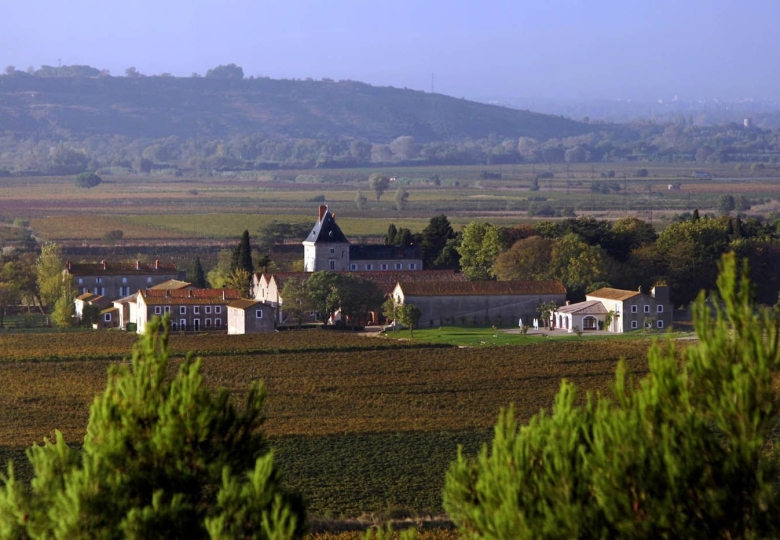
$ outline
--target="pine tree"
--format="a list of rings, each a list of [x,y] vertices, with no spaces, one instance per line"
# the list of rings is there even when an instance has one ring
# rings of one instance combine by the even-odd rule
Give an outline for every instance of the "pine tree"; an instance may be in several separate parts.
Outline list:
[[[696,303],[694,323],[699,342],[685,349],[681,367],[674,346],[654,344],[648,356],[650,373],[637,384],[626,376],[626,364],[619,364],[613,399],[590,395],[578,406],[572,383],[564,382],[550,414],[540,413],[525,426],[519,426],[511,410],[501,413],[491,448],[484,447],[476,459],[466,459],[460,450],[446,477],[444,507],[461,531],[470,538],[777,538],[780,531],[778,443],[773,439],[780,405],[776,399],[774,383],[780,370],[780,335],[775,312],[755,309],[745,266],[740,274],[733,254],[723,258],[718,287],[724,307],[712,315],[702,293]]]
[[[172,378],[168,376],[169,352],[167,329],[161,332],[159,319],[154,321],[134,348],[131,366],[117,364],[110,368],[106,390],[94,399],[82,451],[69,447],[58,430],[54,440],[33,446],[26,452],[34,470],[30,491],[15,478],[12,463],[0,484],[0,538],[208,538],[290,538],[302,534],[304,515],[300,499],[280,489],[280,478],[264,436],[258,430],[264,419],[261,411],[265,393],[259,384],[251,385],[242,408],[234,405],[225,389],[213,393],[203,385],[199,360],[186,359]]]
[[[204,270],[199,256],[197,255],[194,263],[193,272],[192,283],[195,287],[202,288],[206,288],[206,280]]]

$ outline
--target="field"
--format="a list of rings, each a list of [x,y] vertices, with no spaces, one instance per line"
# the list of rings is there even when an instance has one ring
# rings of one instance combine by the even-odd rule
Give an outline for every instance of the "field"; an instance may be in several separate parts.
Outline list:
[[[253,234],[272,220],[312,224],[319,201],[327,201],[346,234],[351,238],[384,235],[390,222],[419,232],[433,215],[444,212],[457,228],[477,218],[506,225],[544,218],[530,215],[535,212],[572,210],[577,214],[609,219],[632,214],[662,227],[677,214],[698,208],[703,212],[715,212],[720,194],[746,195],[753,204],[752,215],[765,216],[780,209],[780,169],[771,165],[759,173],[736,169],[730,164],[703,165],[689,164],[608,163],[604,164],[395,167],[381,170],[396,180],[378,202],[365,181],[374,169],[290,170],[238,173],[225,177],[203,178],[177,178],[153,176],[106,176],[102,184],[89,190],[75,188],[71,177],[0,178],[0,216],[8,222],[25,218],[38,238],[74,245],[99,245],[106,231],[118,229],[125,233],[120,245],[166,244],[186,242],[205,243],[236,239],[245,228]],[[407,208],[398,212],[393,201],[396,185],[410,192]],[[369,200],[360,211],[354,201],[359,188]],[[692,178],[695,170],[707,171],[711,178]],[[551,177],[538,179],[538,191],[531,190],[534,179],[542,175]],[[648,169],[648,177],[637,177],[638,168]],[[501,177],[482,179],[484,171]],[[679,185],[680,190],[668,190],[669,184]],[[440,186],[434,185],[432,177],[438,177]]]
[[[303,340],[295,331],[268,336],[205,336],[188,339],[173,335],[174,364],[178,364],[187,346],[201,351],[203,376],[209,386],[228,388],[239,401],[251,380],[265,381],[267,422],[265,426],[289,485],[305,493],[313,516],[323,518],[353,518],[368,514],[383,518],[393,515],[441,514],[440,497],[444,474],[460,443],[471,454],[490,438],[491,428],[500,409],[514,403],[519,417],[525,420],[550,404],[562,378],[571,380],[584,391],[609,392],[618,358],[625,357],[632,372],[639,374],[646,372],[645,354],[651,341],[642,339],[596,342],[547,340],[520,346],[481,348],[434,347],[403,341],[309,331]],[[22,459],[22,449],[60,428],[68,442],[78,445],[83,436],[92,397],[104,387],[107,367],[125,358],[133,337],[118,333],[85,333],[62,335],[30,336],[0,335],[0,345],[5,361],[0,362],[0,380],[4,381],[0,396],[0,445],[3,455]]]

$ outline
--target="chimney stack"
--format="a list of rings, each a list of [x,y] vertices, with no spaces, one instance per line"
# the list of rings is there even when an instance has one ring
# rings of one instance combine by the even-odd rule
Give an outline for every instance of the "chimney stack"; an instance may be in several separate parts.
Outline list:
[[[103,271],[104,270],[106,270],[107,264],[105,259],[101,261]]]
[[[226,300],[226,289],[222,289],[222,299],[225,300]]]
[[[140,260],[137,260],[136,263],[136,270],[140,270]]]
[[[327,206],[325,205],[321,205],[319,206],[318,215],[318,221],[321,222],[324,217],[326,212],[327,212]]]
[[[189,298],[193,298],[193,291],[191,287],[189,290]]]
[[[155,270],[159,269],[159,261],[157,258],[155,261]]]

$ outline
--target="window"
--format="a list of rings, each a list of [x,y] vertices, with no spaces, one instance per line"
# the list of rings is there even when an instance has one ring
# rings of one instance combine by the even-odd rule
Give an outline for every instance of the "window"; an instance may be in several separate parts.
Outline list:
[[[402,268],[402,263],[395,263],[395,270],[401,270]]]
[[[261,310],[256,310],[256,318],[259,319],[263,318],[263,311]]]
[[[330,248],[329,253],[331,254],[335,254],[335,248]]]
[[[385,263],[384,263],[382,264],[381,265],[381,270],[387,270],[389,269],[389,265]]]
[[[221,322],[221,318],[216,318],[215,317],[214,322],[215,327],[221,327],[222,323]]]
[[[657,307],[657,313],[663,313],[664,309],[663,310],[663,305],[660,305],[660,303]]]
[[[215,305],[214,312],[216,314],[221,314],[221,310],[222,306],[218,306],[220,305],[216,306]]]
[[[373,264],[365,264],[365,270],[373,270]]]
[[[174,320],[174,322],[171,322],[171,330],[176,331],[177,329],[177,324]]]
[[[100,288],[98,287],[94,287],[93,292],[93,294],[98,295],[99,293]]]
[[[664,326],[664,322],[663,320],[659,320],[655,322],[657,323],[656,324],[657,328],[662,329]]]
[[[187,309],[186,306],[180,306],[180,314],[183,315],[187,313]]]
[[[154,309],[154,313],[158,315],[162,313],[162,309],[161,306],[155,306]]]
[[[100,290],[100,295],[105,295],[105,287],[101,287]]]
[[[211,314],[211,306],[205,306],[205,313],[207,314]]]
[[[193,314],[195,315],[199,315],[200,313],[200,306],[194,306],[193,309]]]
[[[125,284],[127,283],[127,277],[122,277],[122,283]]]
[[[102,279],[101,277],[97,277],[95,282],[98,284],[102,283]]]
[[[152,277],[147,277],[146,281],[148,285],[152,283]]]
[[[78,278],[78,284],[83,284],[83,278]]]
[[[335,262],[334,260],[330,260],[329,263],[329,270],[335,270]]]
[[[111,320],[111,314],[109,313],[105,313],[104,316],[104,321],[106,322],[110,322]]]
[[[164,308],[164,312],[166,313],[170,313],[171,309],[171,307],[169,306],[165,306]]]
[[[638,324],[637,321],[631,321],[631,328],[634,329],[638,328]]]
[[[638,311],[638,306],[634,305],[632,305],[631,308],[631,313],[637,313]]]
[[[186,319],[180,319],[179,324],[180,322],[180,328],[182,331],[186,331],[187,322]]]
[[[412,270],[416,270],[417,266],[416,263],[409,263],[409,269]]]
[[[355,263],[351,263],[350,266],[350,270],[357,271],[358,269],[358,265]]]
[[[644,305],[643,308],[644,313],[650,313],[650,305]]]
[[[80,289],[80,294],[84,294],[88,291],[87,290],[85,287],[83,287],[81,288]]]
[[[211,318],[206,318],[205,321],[205,327],[207,328],[211,327],[212,323],[212,322]]]

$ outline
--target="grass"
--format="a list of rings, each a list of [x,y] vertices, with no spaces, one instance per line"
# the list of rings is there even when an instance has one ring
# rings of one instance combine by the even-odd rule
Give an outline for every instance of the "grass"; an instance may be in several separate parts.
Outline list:
[[[401,339],[421,343],[429,343],[476,347],[489,347],[513,345],[524,345],[549,341],[590,341],[629,340],[659,338],[675,338],[682,337],[689,334],[683,333],[654,333],[636,332],[616,334],[590,334],[586,332],[579,336],[561,331],[553,331],[550,335],[533,332],[524,335],[520,334],[516,328],[504,327],[477,327],[444,326],[433,328],[422,328],[414,330],[414,338],[409,330],[389,331],[382,333],[387,338]]]

